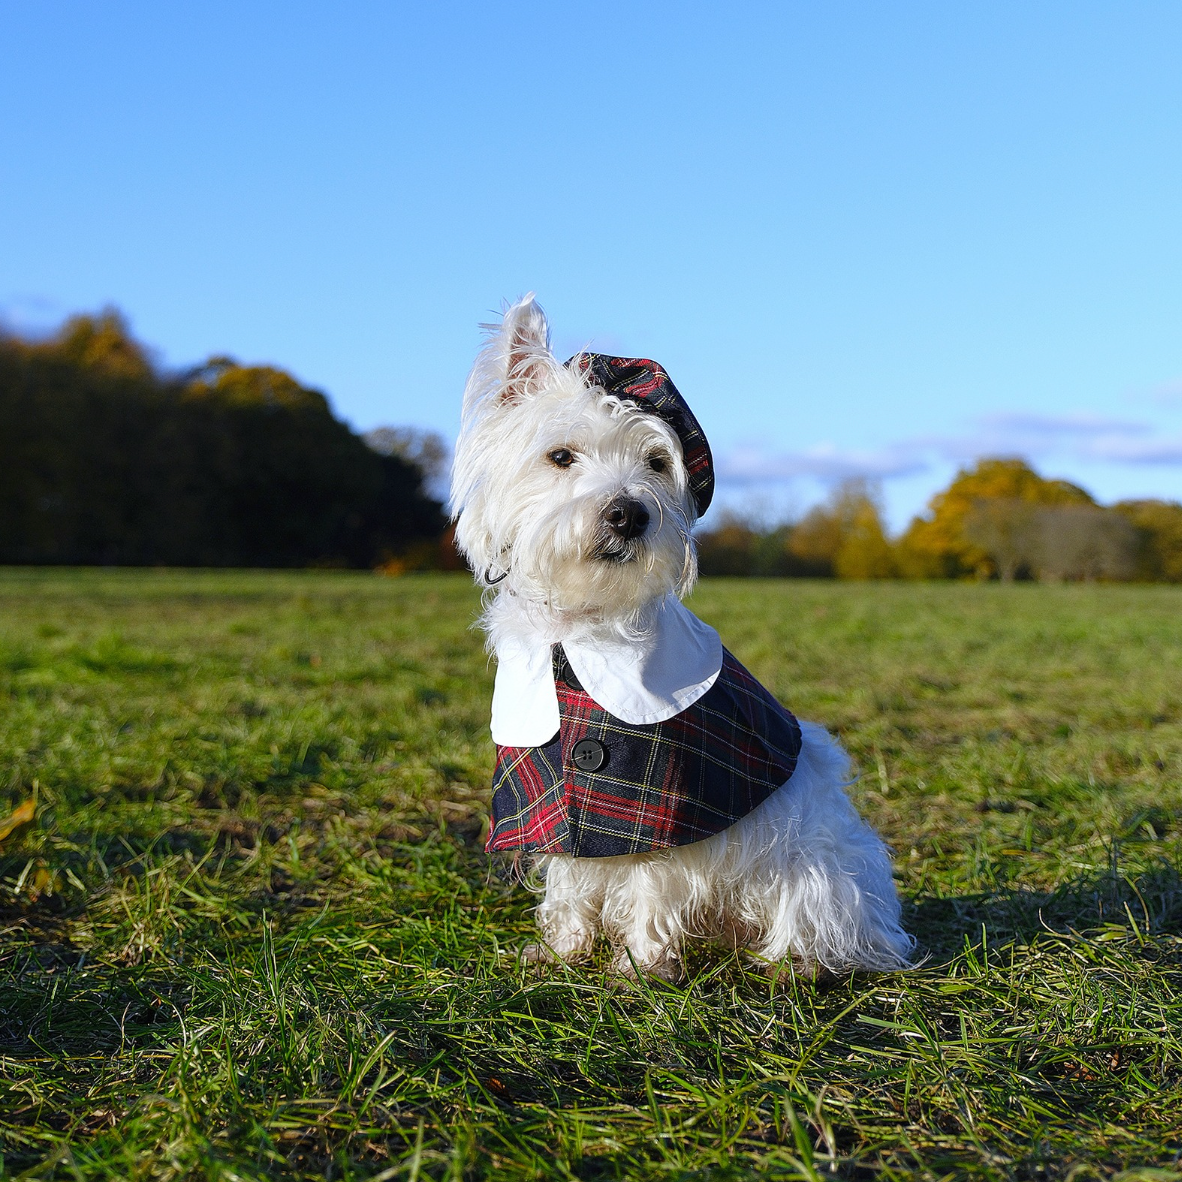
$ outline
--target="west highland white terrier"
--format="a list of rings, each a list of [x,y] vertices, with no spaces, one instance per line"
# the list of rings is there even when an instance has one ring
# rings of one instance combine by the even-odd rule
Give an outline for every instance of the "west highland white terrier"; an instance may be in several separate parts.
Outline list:
[[[506,310],[477,359],[467,384],[451,486],[457,541],[487,592],[482,623],[498,664],[490,724],[497,753],[489,850],[526,854],[545,890],[536,914],[543,942],[524,950],[529,959],[579,960],[589,955],[601,930],[613,946],[615,970],[680,980],[686,939],[722,940],[775,970],[787,961],[804,974],[899,970],[909,965],[914,941],[902,930],[888,852],[848,800],[849,759],[820,726],[796,721],[721,645],[718,635],[680,603],[698,574],[692,527],[712,499],[714,466],[702,429],[662,368],[651,361],[581,353],[562,365],[550,351],[548,322],[532,295]]]

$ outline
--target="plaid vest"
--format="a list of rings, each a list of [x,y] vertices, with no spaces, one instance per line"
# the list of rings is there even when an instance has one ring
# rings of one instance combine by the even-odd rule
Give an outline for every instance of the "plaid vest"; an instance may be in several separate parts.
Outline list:
[[[685,711],[657,724],[628,724],[604,710],[584,691],[559,644],[554,647],[554,673],[561,729],[547,745],[536,747],[498,746],[488,850],[570,854],[579,857],[608,857],[689,844],[719,833],[753,810],[792,776],[802,743],[799,723],[727,650],[715,685]],[[574,747],[590,739],[600,766],[591,772],[576,765]]]

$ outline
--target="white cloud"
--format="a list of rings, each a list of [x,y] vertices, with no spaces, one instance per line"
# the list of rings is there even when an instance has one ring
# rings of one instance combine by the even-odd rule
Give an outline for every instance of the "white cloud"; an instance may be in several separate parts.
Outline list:
[[[829,441],[798,451],[773,451],[755,443],[734,448],[716,459],[720,479],[733,485],[767,484],[809,477],[827,484],[853,477],[887,480],[917,475],[949,462],[970,463],[985,456],[1016,456],[1038,461],[1098,461],[1125,464],[1182,465],[1182,439],[1155,437],[1155,428],[1149,423],[1082,412],[1054,414],[1020,411],[1001,411],[978,417],[968,431],[959,434],[911,436],[875,449],[840,448]]]
[[[826,482],[834,482],[853,477],[884,479],[914,474],[927,470],[929,463],[905,443],[898,446],[877,450],[840,449],[830,444],[821,444],[804,451],[770,453],[754,445],[733,449],[715,461],[719,478],[732,483],[755,483],[784,481],[807,476]]]
[[[1083,437],[1101,435],[1129,435],[1144,434],[1152,429],[1148,424],[1082,412],[1055,415],[1020,411],[1004,411],[978,417],[978,422],[984,427],[1003,434],[1051,439],[1066,437]]]
[[[963,435],[933,438],[926,443],[946,459],[964,462],[984,456],[1020,456],[1034,459],[1055,457],[1073,459],[1103,458],[1107,452],[1116,459],[1122,452],[1145,446],[1154,429],[1149,423],[1080,412],[1057,414],[1016,411],[978,416],[971,431]]]
[[[1182,465],[1182,439],[1168,439],[1164,440],[1111,438],[1096,441],[1093,445],[1081,450],[1081,458],[1139,465]]]

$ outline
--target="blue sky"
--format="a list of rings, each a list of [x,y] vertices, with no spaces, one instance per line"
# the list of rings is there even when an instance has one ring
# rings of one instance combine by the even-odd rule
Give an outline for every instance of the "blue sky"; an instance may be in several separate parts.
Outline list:
[[[0,316],[16,329],[42,329],[71,312],[115,304],[170,366],[226,351],[244,361],[278,363],[324,391],[356,428],[408,423],[455,435],[462,382],[480,338],[476,325],[505,299],[536,289],[561,350],[585,345],[657,358],[670,372],[708,432],[719,464],[721,502],[776,513],[804,509],[844,474],[880,477],[891,523],[898,529],[961,464],[981,454],[1027,454],[1044,473],[1075,478],[1103,498],[1182,495],[1182,4],[1141,2],[656,4],[102,3],[0,1]]]

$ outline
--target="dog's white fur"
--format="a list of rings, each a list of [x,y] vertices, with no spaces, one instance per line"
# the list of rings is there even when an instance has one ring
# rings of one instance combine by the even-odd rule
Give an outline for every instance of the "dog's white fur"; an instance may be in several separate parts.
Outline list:
[[[550,351],[547,321],[531,295],[506,310],[478,357],[468,382],[453,472],[452,502],[457,541],[488,593],[482,623],[493,647],[511,637],[541,645],[604,633],[629,635],[644,627],[645,607],[674,591],[684,596],[698,573],[691,530],[696,517],[679,439],[663,420],[587,385],[577,370],[565,368]],[[738,823],[705,841],[656,852],[607,858],[542,855],[532,859],[545,889],[537,920],[546,945],[533,954],[576,961],[589,953],[600,930],[613,942],[617,969],[679,979],[686,938],[719,939],[774,968],[789,959],[804,973],[895,970],[909,965],[914,942],[900,927],[900,911],[885,845],[856,814],[844,790],[850,781],[849,758],[822,728],[803,723],[803,749],[790,781]],[[642,536],[620,543],[603,522],[606,505],[621,496],[642,502],[652,523]],[[550,458],[557,449],[568,449],[576,461],[563,469]]]

